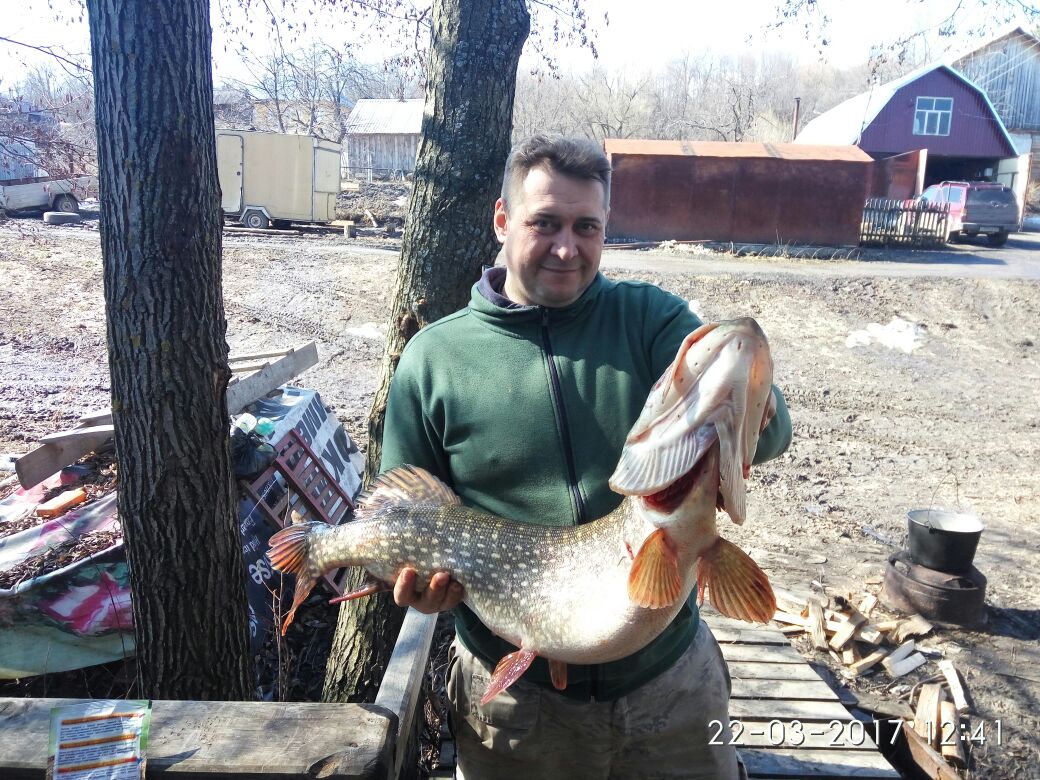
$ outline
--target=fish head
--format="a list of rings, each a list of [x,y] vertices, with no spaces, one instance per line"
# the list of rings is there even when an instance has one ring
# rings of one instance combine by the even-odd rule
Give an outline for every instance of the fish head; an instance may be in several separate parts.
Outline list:
[[[717,441],[719,448],[719,489],[727,512],[735,522],[743,522],[745,483],[766,416],[772,379],[772,361],[767,338],[753,318],[745,318],[702,326],[685,338],[674,360],[654,386],[635,425],[628,433],[619,463],[609,482],[612,489],[624,495],[651,496],[678,487]]]

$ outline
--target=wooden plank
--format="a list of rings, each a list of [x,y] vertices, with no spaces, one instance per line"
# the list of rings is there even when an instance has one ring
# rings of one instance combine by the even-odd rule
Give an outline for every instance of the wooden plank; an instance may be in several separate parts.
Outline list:
[[[732,679],[732,689],[731,698],[775,699],[838,701],[838,697],[826,683],[817,677],[815,681],[804,680]]]
[[[885,660],[884,664],[887,669],[891,664],[902,660],[908,657],[914,650],[915,644],[913,640],[908,640],[891,652]]]
[[[64,467],[108,443],[113,437],[112,425],[97,424],[43,437],[41,446],[18,458],[15,467],[21,485],[25,488],[32,487]],[[227,392],[228,412],[236,415],[248,404],[274,390],[318,362],[316,343],[312,341],[304,345],[287,351],[285,356],[256,373],[230,383]],[[87,416],[92,422],[104,419],[104,412],[97,412]]]
[[[284,356],[293,352],[294,348],[266,351],[235,355],[230,355],[228,358],[229,364],[247,361],[254,361],[264,358],[279,357]]]
[[[710,627],[715,638],[720,643],[762,644],[789,645],[787,638],[780,632],[774,629],[762,628],[751,628],[735,629],[725,626],[717,627],[711,623]]]
[[[815,649],[822,650],[826,650],[828,646],[826,634],[824,625],[825,619],[823,607],[817,599],[809,599],[808,602],[809,619],[807,625],[812,638]]]
[[[99,425],[112,424],[112,417],[110,409],[105,409],[90,413],[79,418],[79,427]]]
[[[756,680],[793,680],[816,681],[820,680],[819,675],[807,664],[746,662],[736,661],[728,661],[727,665],[734,683],[739,679]]]
[[[112,438],[112,431],[97,430],[92,436],[69,438],[41,445],[17,459],[14,466],[20,483],[25,489],[34,486],[85,455],[106,445]]]
[[[947,764],[943,757],[929,746],[926,741],[917,734],[909,723],[905,722],[902,725],[902,732],[907,741],[913,760],[926,776],[935,780],[960,780],[960,774]]]
[[[963,715],[969,711],[969,706],[966,695],[957,671],[952,661],[948,660],[942,660],[938,662],[938,666],[945,678],[950,691],[952,701],[958,713]]]
[[[47,444],[63,442],[73,440],[86,439],[92,441],[100,435],[111,439],[114,430],[112,425],[100,425],[76,428],[43,436],[39,440],[42,444]]]
[[[802,664],[806,663],[802,656],[789,646],[762,645],[746,645],[725,643],[720,645],[723,655],[727,662],[738,661],[753,661],[771,663]]]
[[[410,746],[410,737],[415,717],[419,697],[425,675],[431,645],[437,621],[437,614],[424,614],[412,609],[408,609],[375,700],[375,705],[383,707],[396,715],[398,727],[393,767],[389,776],[394,779],[401,773],[402,765]]]
[[[900,776],[879,752],[869,751],[762,749],[740,749],[740,755],[748,771],[750,780],[758,778],[858,778],[862,780],[899,780]]]
[[[850,717],[848,711],[837,701],[823,701],[771,700],[767,701],[750,699],[730,699],[730,718],[762,717],[766,713],[772,718],[784,720],[797,719],[803,721],[828,721],[832,719],[842,720]]]
[[[940,732],[941,705],[945,697],[943,686],[939,682],[923,685],[920,691],[914,717],[914,730],[934,748],[938,747]]]
[[[252,375],[243,378],[228,387],[227,400],[229,414],[238,414],[248,404],[281,386],[318,362],[316,343],[312,341],[294,350],[281,359]]]
[[[230,778],[262,775],[337,778],[341,779],[385,777],[391,761],[390,748],[393,743],[391,714],[372,705],[305,703],[154,701],[148,751],[148,776],[170,775],[187,780],[218,777]],[[6,780],[43,779],[45,767],[51,708],[81,702],[73,699],[4,699],[0,699],[0,776]]]
[[[816,750],[878,750],[873,739],[874,727],[851,718],[824,722],[787,721],[760,716],[756,718],[732,719],[728,730],[721,731],[715,741],[731,742],[739,748],[758,748]],[[713,738],[718,727],[713,725],[711,733]]]
[[[951,764],[959,768],[966,768],[966,754],[961,739],[960,716],[953,701],[942,701],[940,707],[940,754]]]
[[[233,374],[246,373],[261,370],[271,364],[271,361],[265,360],[260,361],[241,363],[232,364],[229,366]]]

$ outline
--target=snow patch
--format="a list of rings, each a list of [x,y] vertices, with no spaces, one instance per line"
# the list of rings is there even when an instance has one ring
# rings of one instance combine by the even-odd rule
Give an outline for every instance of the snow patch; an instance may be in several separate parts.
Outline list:
[[[925,327],[919,323],[913,322],[894,316],[889,324],[884,326],[874,323],[868,324],[865,329],[851,331],[846,340],[846,347],[851,348],[868,345],[875,342],[890,349],[897,349],[909,354],[923,345]]]
[[[350,336],[354,336],[369,340],[380,341],[385,340],[385,334],[386,324],[380,325],[373,322],[366,322],[356,327],[346,328],[345,333]]]

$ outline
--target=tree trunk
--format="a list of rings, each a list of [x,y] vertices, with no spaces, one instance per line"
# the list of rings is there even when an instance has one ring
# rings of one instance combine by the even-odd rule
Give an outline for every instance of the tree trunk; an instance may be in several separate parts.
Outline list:
[[[229,458],[226,389],[229,378],[221,273],[221,217],[216,165],[210,54],[209,3],[205,0],[165,0],[159,4],[123,0],[88,0],[95,92],[101,199],[101,236],[112,405],[119,476],[118,503],[130,571],[138,660],[139,697],[171,699],[247,699],[252,686],[245,584]]]
[[[492,227],[493,206],[501,187],[504,165],[510,146],[517,63],[531,24],[524,0],[434,0],[424,120],[380,379],[370,418],[366,473],[368,479],[378,473],[384,415],[390,382],[405,344],[420,328],[467,305],[470,285],[478,278],[482,264],[493,262],[499,248]],[[343,604],[327,672],[323,698],[327,701],[372,701],[404,615],[385,593],[379,597],[347,602]]]

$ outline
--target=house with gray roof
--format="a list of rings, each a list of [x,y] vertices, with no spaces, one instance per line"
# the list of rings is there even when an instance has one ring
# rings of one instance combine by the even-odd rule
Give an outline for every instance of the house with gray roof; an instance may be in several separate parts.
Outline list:
[[[359,99],[355,105],[346,123],[343,164],[346,175],[358,178],[391,178],[411,174],[414,170],[423,116],[424,99]]]

